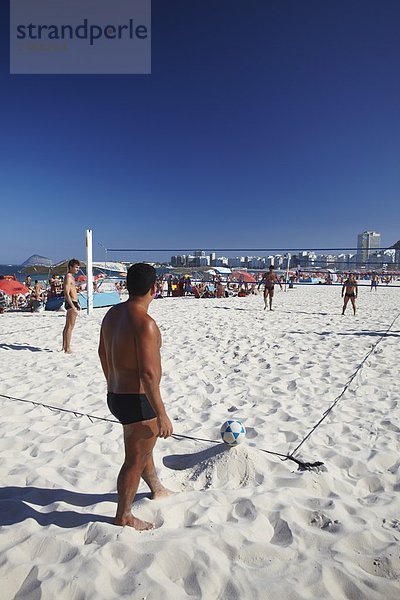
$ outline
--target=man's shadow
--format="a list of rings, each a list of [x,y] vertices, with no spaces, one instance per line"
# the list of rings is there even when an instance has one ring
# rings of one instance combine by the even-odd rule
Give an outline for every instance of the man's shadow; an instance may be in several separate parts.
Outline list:
[[[43,351],[48,352],[52,352],[52,350],[48,348],[40,348],[28,345],[19,344],[19,345],[14,344],[10,344],[2,343],[4,344],[0,344],[0,348],[2,349],[11,350],[29,350],[32,352],[39,352]]]
[[[73,506],[82,507],[89,506],[103,502],[117,502],[117,494],[113,493],[103,494],[85,494],[62,489],[50,489],[31,487],[22,487],[10,486],[0,488],[0,526],[10,525],[22,522],[29,518],[34,519],[40,526],[56,525],[63,528],[69,528],[78,527],[93,522],[113,523],[114,517],[114,509],[110,516],[84,512],[77,512],[73,510],[56,510],[52,508],[47,512],[41,512],[32,507],[31,504],[46,507],[57,502],[62,502]],[[145,493],[136,494],[135,502],[149,495]]]

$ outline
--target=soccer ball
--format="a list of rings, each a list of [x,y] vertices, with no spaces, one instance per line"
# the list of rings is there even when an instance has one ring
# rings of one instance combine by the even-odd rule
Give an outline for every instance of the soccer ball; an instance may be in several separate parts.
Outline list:
[[[245,438],[246,434],[245,428],[241,422],[236,420],[227,420],[221,427],[220,431],[222,439],[224,443],[230,446],[235,446],[243,442]]]

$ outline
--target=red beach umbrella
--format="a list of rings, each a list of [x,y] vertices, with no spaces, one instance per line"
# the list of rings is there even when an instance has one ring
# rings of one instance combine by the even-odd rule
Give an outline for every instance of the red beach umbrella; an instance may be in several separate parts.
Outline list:
[[[231,275],[231,277],[236,279],[237,281],[247,283],[256,283],[256,280],[253,275],[245,271],[233,271]]]
[[[84,275],[81,275],[77,277],[76,280],[76,281],[81,282],[88,280],[86,279],[88,278]]]
[[[10,296],[18,294],[22,294],[24,295],[29,293],[29,289],[26,286],[19,282],[14,280],[7,280],[3,279],[5,280],[0,280],[0,291],[2,291],[6,294]]]

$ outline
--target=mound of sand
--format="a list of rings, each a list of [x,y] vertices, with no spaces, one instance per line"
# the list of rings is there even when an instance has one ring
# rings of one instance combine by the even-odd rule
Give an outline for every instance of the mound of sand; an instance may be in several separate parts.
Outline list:
[[[249,448],[245,443],[235,447],[230,447],[222,443],[198,453],[167,457],[163,464],[172,469],[181,471],[181,485],[183,489],[203,490],[208,489],[236,489],[251,485],[261,484],[268,468],[267,461],[256,449]]]

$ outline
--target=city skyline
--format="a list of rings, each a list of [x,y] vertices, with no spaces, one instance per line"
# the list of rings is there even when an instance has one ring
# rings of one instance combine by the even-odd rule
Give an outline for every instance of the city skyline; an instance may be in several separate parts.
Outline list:
[[[356,253],[319,254],[315,251],[306,250],[295,253],[279,253],[266,256],[237,256],[233,257],[223,256],[217,256],[216,252],[207,253],[203,250],[197,250],[192,254],[171,256],[170,263],[173,267],[218,267],[239,268],[257,270],[263,270],[272,265],[279,269],[293,268],[298,269],[314,268],[343,270],[360,269],[378,270],[387,269],[392,266],[400,269],[400,260],[399,251],[394,249],[382,249],[376,245],[369,247],[364,257],[359,254],[360,248],[358,244]],[[376,232],[364,232],[357,236],[358,242],[366,234],[372,234],[380,240],[380,234]]]

